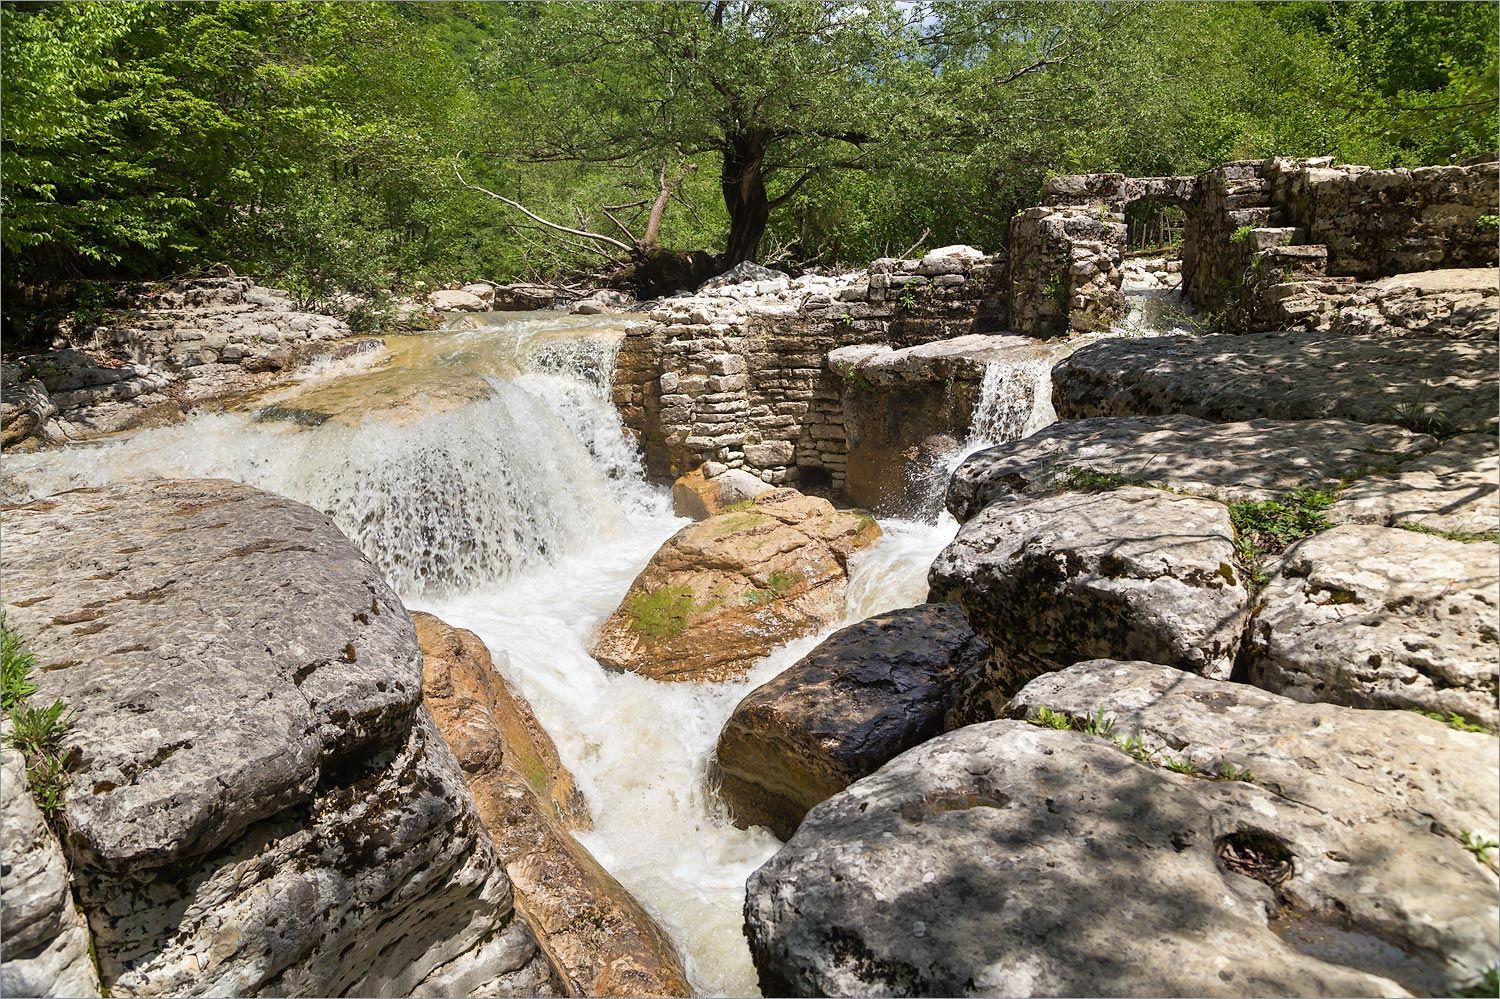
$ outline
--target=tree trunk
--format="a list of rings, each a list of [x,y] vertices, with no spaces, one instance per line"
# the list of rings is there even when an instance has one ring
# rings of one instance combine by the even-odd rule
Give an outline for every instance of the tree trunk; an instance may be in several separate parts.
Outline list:
[[[727,134],[721,175],[723,195],[730,220],[730,228],[723,264],[726,269],[740,262],[756,259],[760,243],[768,221],[770,209],[763,174],[766,149],[766,134],[758,130]]]

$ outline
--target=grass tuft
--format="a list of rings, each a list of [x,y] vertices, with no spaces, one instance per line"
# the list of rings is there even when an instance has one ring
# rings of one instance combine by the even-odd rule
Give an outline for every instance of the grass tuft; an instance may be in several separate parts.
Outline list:
[[[63,750],[62,741],[77,714],[59,699],[42,708],[31,704],[29,698],[39,690],[30,678],[37,661],[20,634],[6,626],[0,617],[0,705],[13,724],[5,740],[21,752],[25,760],[28,786],[39,809],[48,821],[54,820],[62,811],[71,755]]]
[[[1234,529],[1236,553],[1249,578],[1257,585],[1263,585],[1271,578],[1265,560],[1269,555],[1278,554],[1297,541],[1335,525],[1323,513],[1335,500],[1333,493],[1304,487],[1284,495],[1278,500],[1240,502],[1227,506]]]
[[[1500,542],[1500,531],[1471,532],[1459,530],[1445,530],[1433,528],[1417,523],[1404,523],[1395,525],[1401,529],[1463,543],[1489,542],[1491,543]]]
[[[1447,712],[1429,711],[1417,708],[1411,708],[1412,712],[1446,724],[1451,728],[1459,731],[1486,734],[1493,734],[1491,730],[1483,725],[1471,722],[1455,712]]]

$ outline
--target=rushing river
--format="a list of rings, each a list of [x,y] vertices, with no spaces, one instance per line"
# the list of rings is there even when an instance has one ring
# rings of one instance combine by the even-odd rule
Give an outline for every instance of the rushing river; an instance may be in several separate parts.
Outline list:
[[[183,423],[65,450],[6,458],[7,493],[32,496],[134,476],[227,477],[273,491],[323,509],[380,567],[409,604],[481,635],[499,666],[529,699],[589,801],[595,825],[578,838],[656,916],[678,944],[694,986],[706,994],[755,995],[756,979],[741,931],[744,881],[779,845],[764,829],[740,830],[728,822],[704,776],[721,726],[742,696],[796,661],[826,635],[809,636],[774,651],[742,683],[668,683],[603,671],[587,652],[594,629],[609,615],[656,548],[687,522],[672,515],[668,490],[644,482],[638,454],[609,400],[609,381],[625,320],[537,313],[464,318],[466,329],[387,340],[388,350],[322,366],[226,411],[196,414]],[[883,520],[884,538],[853,559],[845,623],[925,600],[927,567],[956,531],[936,489],[921,520]],[[964,455],[986,444],[1032,432],[1052,419],[1047,371],[1035,363],[988,372]]]

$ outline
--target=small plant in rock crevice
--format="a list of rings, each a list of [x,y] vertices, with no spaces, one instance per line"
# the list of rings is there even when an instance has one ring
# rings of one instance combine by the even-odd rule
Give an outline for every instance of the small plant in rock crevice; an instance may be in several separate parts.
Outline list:
[[[1500,871],[1495,862],[1490,859],[1489,851],[1500,849],[1500,841],[1493,840],[1480,834],[1465,831],[1460,833],[1459,839],[1466,850],[1470,852],[1482,863],[1493,870]]]
[[[1124,738],[1116,733],[1116,720],[1106,713],[1102,706],[1098,707],[1093,715],[1076,716],[1054,710],[1044,705],[1038,705],[1027,712],[1025,720],[1032,725],[1063,731],[1074,731],[1108,740],[1119,749],[1142,763],[1161,767],[1180,774],[1212,780],[1223,780],[1253,783],[1255,778],[1250,771],[1223,763],[1217,772],[1203,771],[1188,758],[1159,758],[1160,750],[1151,749],[1139,733]]]
[[[1239,227],[1233,231],[1229,237],[1229,242],[1233,244],[1244,244],[1256,227],[1248,224]]]
[[[59,699],[44,707],[33,705],[29,699],[39,690],[30,676],[37,663],[21,635],[7,626],[0,617],[0,705],[12,724],[5,741],[21,752],[25,761],[28,786],[40,811],[49,822],[55,820],[62,810],[71,755],[63,750],[62,741],[77,714]]]
[[[794,578],[786,573],[774,572],[767,578],[767,586],[761,589],[752,589],[745,594],[745,601],[747,605],[756,606],[767,604],[789,592],[795,584]]]
[[[1471,722],[1455,712],[1444,713],[1435,711],[1429,711],[1417,708],[1412,708],[1413,713],[1441,722],[1458,731],[1466,732],[1490,734],[1491,730],[1480,724]]]
[[[1297,541],[1334,526],[1323,513],[1336,499],[1332,493],[1311,488],[1303,488],[1284,495],[1279,500],[1263,501],[1248,501],[1230,504],[1228,508],[1235,535],[1236,554],[1250,579],[1255,585],[1264,585],[1271,578],[1266,566],[1266,557],[1278,554]]]
[[[1457,999],[1492,999],[1500,994],[1500,966],[1493,965],[1482,973],[1479,979],[1473,985],[1452,991],[1452,995]]]
[[[1054,485],[1064,491],[1093,492],[1111,491],[1125,486],[1146,485],[1146,480],[1111,472],[1103,472],[1092,469],[1074,466],[1067,469]]]
[[[1481,542],[1488,542],[1493,543],[1500,542],[1500,531],[1471,532],[1459,530],[1444,530],[1429,527],[1419,523],[1403,523],[1395,526],[1401,529],[1467,544]]]
[[[1454,435],[1455,429],[1450,418],[1433,404],[1422,400],[1408,400],[1394,405],[1389,410],[1390,422],[1416,433],[1420,433],[1443,439]]]

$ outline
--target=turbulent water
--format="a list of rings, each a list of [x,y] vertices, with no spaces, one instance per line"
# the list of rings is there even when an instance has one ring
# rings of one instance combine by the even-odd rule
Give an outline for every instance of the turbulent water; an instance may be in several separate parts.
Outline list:
[[[740,683],[675,684],[604,672],[587,653],[593,630],[610,614],[651,554],[685,522],[672,515],[667,491],[643,482],[638,452],[623,431],[607,391],[621,324],[545,314],[500,318],[461,331],[390,340],[388,353],[320,367],[300,382],[254,399],[237,411],[198,414],[181,424],[68,450],[5,459],[10,492],[36,494],[145,476],[226,477],[266,488],[323,509],[381,568],[408,603],[481,634],[504,672],[527,696],[589,800],[596,824],[579,839],[659,919],[679,945],[695,987],[706,993],[754,995],[757,984],[740,928],[744,881],[779,845],[764,830],[740,831],[727,822],[704,776],[723,721],[746,692],[800,658],[825,635],[811,636],[776,651]],[[884,539],[852,560],[847,621],[925,599],[927,566],[956,529],[950,519],[944,525],[889,521]]]
[[[721,724],[744,695],[800,658],[829,632],[798,640],[770,654],[742,683],[667,683],[603,671],[587,653],[592,635],[660,544],[686,522],[672,516],[668,492],[643,481],[639,457],[609,400],[609,382],[623,324],[617,320],[536,314],[464,318],[464,328],[420,337],[388,337],[388,352],[321,366],[231,412],[197,414],[182,424],[64,451],[6,458],[7,494],[15,498],[142,476],[226,477],[261,487],[321,508],[377,563],[408,603],[478,633],[531,703],[587,797],[596,822],[578,838],[657,917],[679,945],[695,988],[710,994],[755,995],[756,979],[741,931],[744,881],[779,845],[763,830],[740,831],[727,822],[705,778]],[[948,467],[917,520],[884,520],[884,538],[851,560],[846,623],[925,600],[927,568],[958,527],[939,502]],[[1047,364],[1031,361],[987,370],[969,439],[953,458],[1032,432],[1053,420]]]

